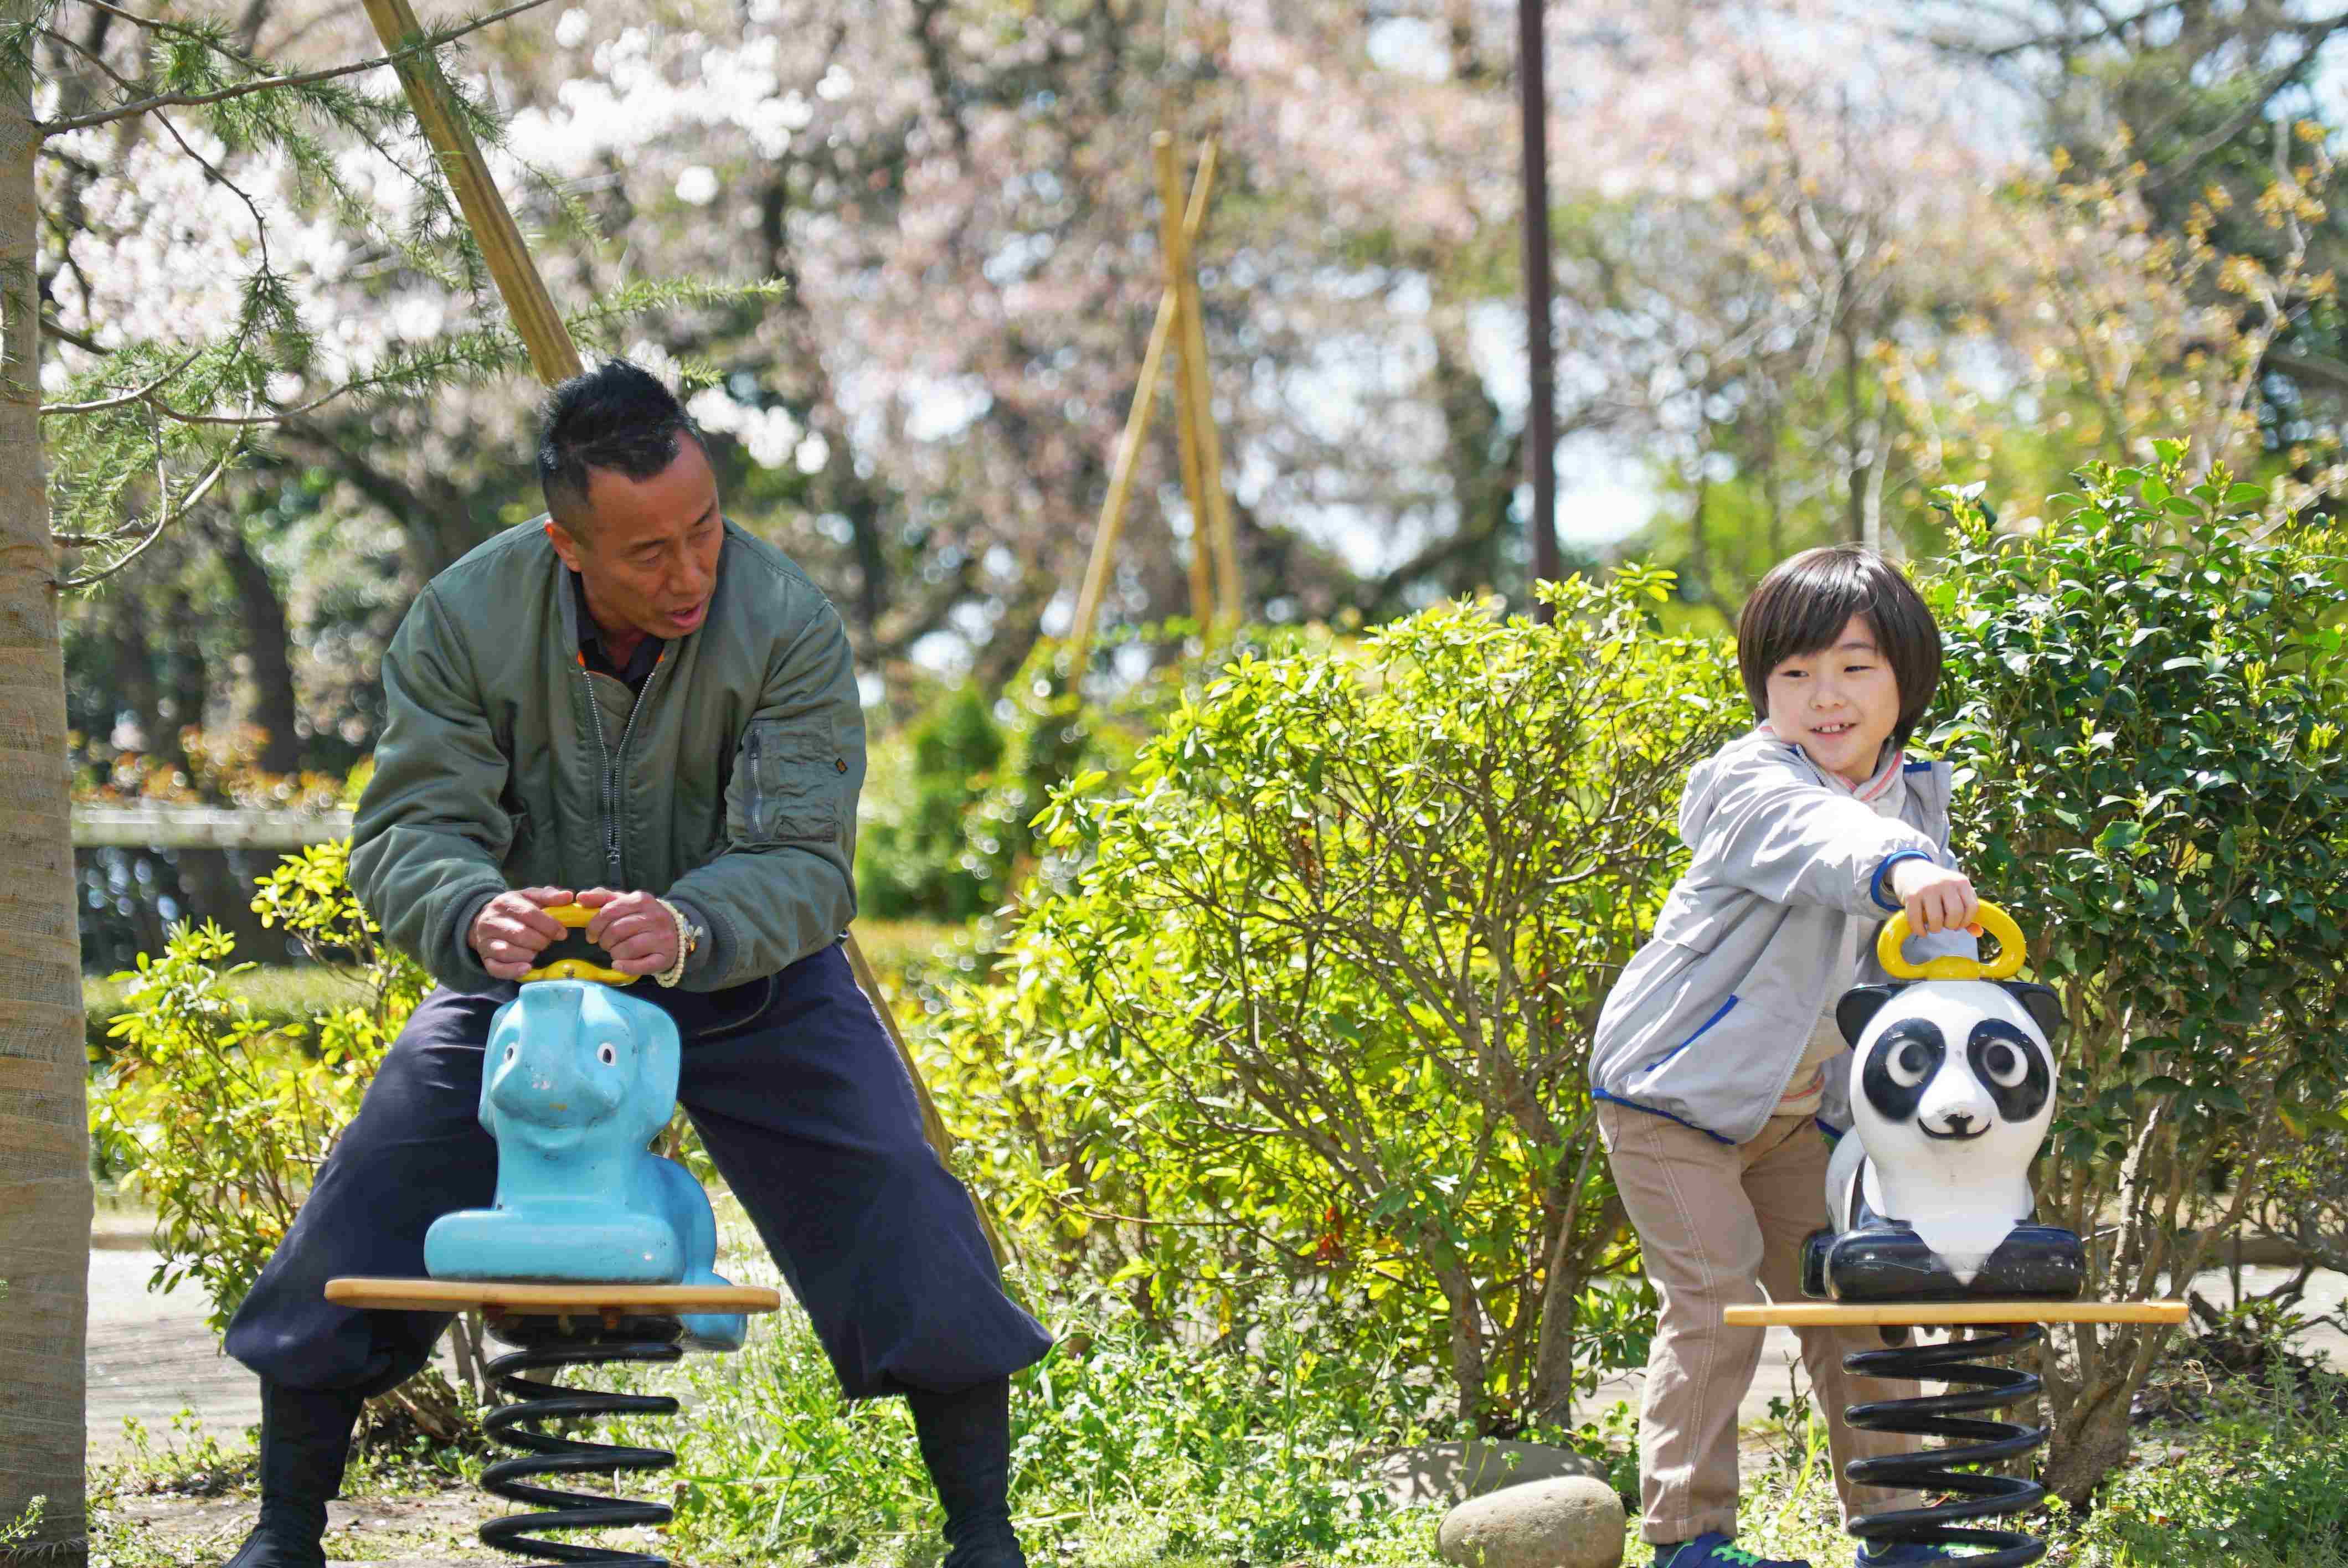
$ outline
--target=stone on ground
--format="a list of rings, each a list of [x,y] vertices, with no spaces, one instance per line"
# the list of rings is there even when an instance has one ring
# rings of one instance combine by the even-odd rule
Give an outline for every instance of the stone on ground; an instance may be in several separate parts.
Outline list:
[[[1466,1568],[1618,1568],[1625,1549],[1625,1513],[1620,1500],[1607,1483],[1586,1476],[1569,1476],[1508,1485],[1457,1505],[1438,1526],[1437,1550],[1446,1562]]]

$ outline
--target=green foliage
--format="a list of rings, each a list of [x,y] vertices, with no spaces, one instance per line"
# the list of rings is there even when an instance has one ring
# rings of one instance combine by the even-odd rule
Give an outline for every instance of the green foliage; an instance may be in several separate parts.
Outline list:
[[[315,845],[287,860],[263,882],[257,904],[268,924],[284,923],[319,956],[365,981],[359,999],[294,1022],[260,1016],[234,982],[252,966],[232,964],[232,941],[215,925],[175,927],[162,956],[139,955],[108,1033],[117,1043],[92,1095],[92,1135],[157,1212],[158,1286],[167,1289],[192,1277],[212,1302],[211,1324],[221,1330],[287,1229],[329,1147],[355,1112],[374,1069],[424,989],[422,971],[386,947],[345,884],[346,844]]]
[[[2348,1568],[2348,1384],[2334,1373],[2316,1368],[2302,1386],[2223,1378],[2213,1385],[2188,1429],[2152,1433],[2157,1458],[2116,1476],[2078,1533],[2078,1561],[2120,1568]]]
[[[2329,535],[2291,527],[2259,538],[2256,487],[2232,484],[2221,465],[2198,484],[2182,468],[2178,444],[2163,443],[2157,467],[2089,470],[2061,521],[2033,536],[2003,536],[1967,497],[1949,498],[1959,544],[1932,591],[1944,632],[1946,720],[1931,738],[1959,765],[1955,847],[1979,886],[2012,910],[2029,937],[2032,970],[2059,990],[2067,1018],[2057,1119],[2038,1180],[2044,1210],[2095,1241],[2091,1274],[2110,1295],[2155,1295],[2163,1277],[2191,1272],[2203,1244],[2180,1233],[2226,1227],[2257,1187],[2259,1161],[2280,1135],[2339,1122],[2335,1109],[2348,1059],[2348,991],[2342,979],[2348,916],[2348,778],[2340,743],[2348,695],[2341,623],[2348,577]],[[2119,1328],[2079,1331],[2077,1366],[2049,1372],[2059,1427],[2053,1475],[2075,1502],[2123,1450],[2129,1395],[2149,1368],[2153,1339]],[[2210,1163],[2223,1151],[2238,1162],[2233,1208],[2213,1217],[2197,1213]]]
[[[230,990],[246,1003],[253,1016],[276,1031],[295,1024],[305,1024],[321,1014],[362,999],[364,992],[344,975],[318,965],[241,965],[225,979]],[[93,1064],[102,1064],[112,1053],[116,1043],[109,1031],[113,1019],[124,1010],[125,999],[139,978],[134,970],[104,976],[88,974],[82,980],[88,1052]]]
[[[1272,657],[1243,652],[1140,751],[1128,793],[1102,794],[1097,772],[1060,789],[1037,823],[1049,847],[1078,870],[1067,893],[1038,897],[1001,949],[995,982],[954,996],[932,1034],[947,1113],[973,1133],[966,1169],[1011,1224],[1044,1243],[1063,1273],[1121,1286],[1163,1333],[1192,1322],[1239,1334],[1292,1290],[1326,1291],[1353,1333],[1395,1337],[1421,1365],[1444,1368],[1464,1427],[1492,1431],[1553,1413],[1595,1374],[1577,1348],[1585,1282],[1625,1260],[1585,1088],[1588,1040],[1609,984],[1636,946],[1678,863],[1669,814],[1686,770],[1744,719],[1720,647],[1650,637],[1644,608],[1667,590],[1663,574],[1631,571],[1611,585],[1563,584],[1550,626],[1448,604],[1380,629],[1355,644],[1323,641]],[[1623,1350],[1640,1341],[1617,1322],[1588,1342]]]
[[[36,1494],[30,1499],[24,1512],[12,1521],[0,1522],[0,1553],[5,1553],[18,1542],[31,1539],[38,1528],[46,1512],[46,1497]]]
[[[1447,1399],[1399,1343],[1354,1337],[1328,1317],[1333,1303],[1302,1301],[1265,1317],[1255,1334],[1203,1346],[1169,1343],[1145,1320],[1107,1297],[1062,1302],[1050,1314],[1058,1342],[1045,1362],[1014,1380],[1013,1514],[1036,1560],[1159,1566],[1170,1563],[1423,1563],[1432,1560],[1433,1510],[1393,1511],[1378,1490],[1375,1461],[1381,1451],[1425,1439]],[[843,1402],[803,1315],[790,1309],[760,1323],[738,1356],[689,1358],[679,1371],[697,1394],[688,1417],[641,1430],[677,1442],[678,1520],[667,1545],[679,1557],[772,1563],[919,1561],[939,1517],[901,1401]]]
[[[896,769],[874,768],[880,788],[870,791],[857,848],[859,907],[884,919],[924,918],[963,922],[992,910],[1003,902],[1014,854],[1024,845],[1017,824],[990,794],[1006,744],[985,694],[967,684],[948,693],[891,750],[901,753]]]

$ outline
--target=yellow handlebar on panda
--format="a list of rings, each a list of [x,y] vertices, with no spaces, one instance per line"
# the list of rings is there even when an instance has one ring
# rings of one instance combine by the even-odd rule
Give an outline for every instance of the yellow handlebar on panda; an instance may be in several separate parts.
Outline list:
[[[2025,958],[2024,940],[2015,921],[1998,906],[1982,900],[1972,932],[1995,937],[1999,946],[1998,957],[1990,962],[1952,955],[1936,957],[1919,966],[1907,960],[1903,945],[1911,933],[1905,909],[1892,916],[1879,933],[1876,953],[1884,970],[1896,979],[2005,979],[2018,973]]]
[[[550,965],[527,970],[520,979],[523,983],[547,979],[581,979],[622,986],[632,984],[640,977],[579,959],[562,959]],[[592,918],[597,910],[574,902],[568,904],[545,907],[544,912],[572,929],[584,928]]]

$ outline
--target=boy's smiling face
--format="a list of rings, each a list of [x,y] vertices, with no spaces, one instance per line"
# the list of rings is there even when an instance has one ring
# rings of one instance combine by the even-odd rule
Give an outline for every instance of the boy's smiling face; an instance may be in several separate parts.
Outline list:
[[[1872,777],[1883,743],[1894,732],[1901,704],[1896,676],[1865,616],[1853,615],[1831,647],[1784,660],[1768,673],[1766,684],[1768,726],[1782,739],[1800,746],[1818,765],[1856,785]]]

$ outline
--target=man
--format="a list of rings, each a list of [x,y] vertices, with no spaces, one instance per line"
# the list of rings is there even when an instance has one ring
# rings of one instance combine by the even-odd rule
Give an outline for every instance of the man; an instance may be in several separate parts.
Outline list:
[[[678,1097],[813,1323],[848,1397],[907,1396],[924,1460],[945,1508],[949,1568],[1025,1568],[1007,1513],[1009,1374],[1043,1358],[1049,1337],[1004,1295],[969,1196],[925,1143],[912,1084],[839,945],[854,911],[851,850],[865,742],[850,651],[835,610],[791,561],[725,519],[702,438],[668,389],[639,367],[615,359],[554,389],[537,459],[549,518],[494,538],[430,581],[406,617],[383,663],[388,718],[351,839],[352,885],[391,943],[418,958],[439,981],[402,1030],[287,1235],[232,1322],[225,1348],[263,1378],[261,1518],[231,1568],[319,1568],[327,1501],[337,1492],[359,1405],[425,1366],[446,1316],[343,1309],[322,1297],[330,1276],[422,1275],[425,1232],[441,1213],[494,1203],[496,1149],[475,1117],[490,1016],[563,927],[544,910],[574,899],[597,910],[584,935],[676,1019],[684,1048]]]

